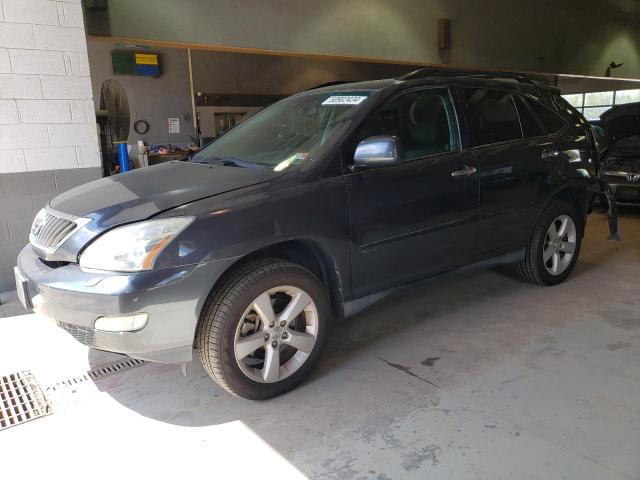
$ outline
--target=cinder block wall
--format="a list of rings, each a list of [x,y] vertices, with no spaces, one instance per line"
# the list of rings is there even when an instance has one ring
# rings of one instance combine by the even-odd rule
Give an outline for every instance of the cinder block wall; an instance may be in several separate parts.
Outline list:
[[[56,194],[100,176],[100,160],[81,0],[0,0],[0,293],[14,289],[12,269],[19,251],[27,242],[30,225],[36,212]]]

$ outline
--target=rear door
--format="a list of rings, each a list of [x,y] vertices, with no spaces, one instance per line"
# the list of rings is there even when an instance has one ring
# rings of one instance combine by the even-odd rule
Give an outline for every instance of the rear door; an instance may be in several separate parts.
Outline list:
[[[455,108],[449,91],[443,88],[420,88],[404,92],[391,99],[368,119],[344,151],[347,159],[353,158],[353,151],[360,140],[379,135],[398,136],[405,152],[402,164],[361,171],[356,170],[345,176],[349,195],[352,250],[352,283],[354,296],[358,297],[465,264],[472,258],[477,238],[476,220],[478,196],[475,159],[472,153],[461,149]]]
[[[473,145],[472,149],[478,161],[480,198],[479,211],[479,245],[481,256],[497,255],[521,248],[526,244],[538,216],[541,203],[554,178],[562,173],[558,150],[554,150],[554,141],[550,139],[542,123],[520,95],[507,91],[475,88],[461,90],[465,101]]]

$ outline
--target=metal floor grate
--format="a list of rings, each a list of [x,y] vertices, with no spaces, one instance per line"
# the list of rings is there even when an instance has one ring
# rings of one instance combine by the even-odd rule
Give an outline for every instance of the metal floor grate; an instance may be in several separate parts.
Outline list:
[[[142,360],[131,358],[127,358],[114,363],[105,365],[89,371],[87,373],[88,376],[93,379],[97,379],[139,366],[144,364],[145,362]]]
[[[86,382],[89,380],[97,380],[130,369],[143,365],[145,361],[131,358],[126,358],[116,362],[104,365],[91,370],[79,376],[73,377],[59,382],[52,386],[46,388],[47,392],[55,392],[59,390],[78,385]]]
[[[22,371],[24,372],[15,373],[0,377],[0,431],[49,414],[51,411],[50,407],[41,389],[30,371]]]

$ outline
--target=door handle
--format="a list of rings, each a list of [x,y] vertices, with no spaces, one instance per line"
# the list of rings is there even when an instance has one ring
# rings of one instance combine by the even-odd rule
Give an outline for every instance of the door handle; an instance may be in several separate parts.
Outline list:
[[[556,150],[548,149],[544,149],[541,153],[541,159],[546,160],[546,159],[555,158],[560,156],[560,151]]]
[[[478,170],[474,167],[469,166],[465,165],[462,169],[454,171],[451,174],[452,177],[456,178],[464,176],[469,176],[474,175],[477,171]]]

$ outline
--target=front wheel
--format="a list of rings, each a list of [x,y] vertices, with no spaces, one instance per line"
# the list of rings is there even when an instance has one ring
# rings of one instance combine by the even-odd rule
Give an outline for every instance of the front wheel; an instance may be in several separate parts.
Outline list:
[[[576,264],[580,249],[583,235],[583,224],[582,219],[575,208],[569,203],[561,201],[553,201],[543,212],[535,228],[525,254],[525,259],[516,264],[516,270],[522,279],[528,282],[540,285],[555,285],[564,281],[570,274]]]
[[[317,363],[326,340],[330,319],[330,311],[325,290],[315,276],[303,267],[286,261],[273,259],[255,262],[247,265],[221,285],[212,296],[203,312],[198,330],[196,341],[201,361],[205,369],[218,384],[234,395],[249,399],[267,399],[291,390],[305,379]]]

